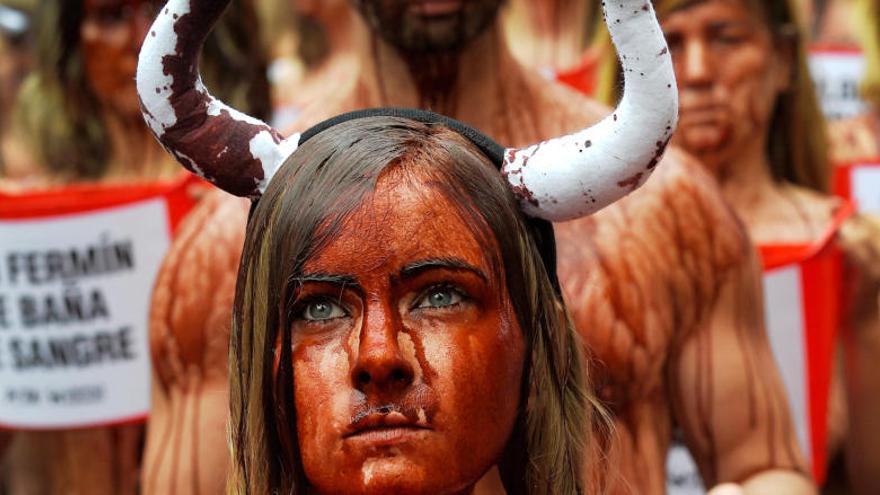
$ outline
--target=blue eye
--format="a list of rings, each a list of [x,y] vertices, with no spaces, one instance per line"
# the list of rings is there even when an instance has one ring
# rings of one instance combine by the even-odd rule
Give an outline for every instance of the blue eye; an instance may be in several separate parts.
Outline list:
[[[306,304],[299,316],[301,319],[309,321],[324,321],[347,316],[345,310],[335,303],[325,300],[316,301]]]
[[[416,308],[441,308],[455,305],[463,301],[463,295],[458,291],[449,287],[437,287],[429,290],[416,304]]]

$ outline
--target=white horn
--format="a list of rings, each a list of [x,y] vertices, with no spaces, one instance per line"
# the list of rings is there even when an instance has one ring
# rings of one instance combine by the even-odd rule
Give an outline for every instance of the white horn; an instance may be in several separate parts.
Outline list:
[[[140,52],[137,73],[137,88],[144,117],[151,130],[163,146],[189,170],[207,179],[226,191],[239,196],[258,197],[263,193],[271,178],[288,156],[298,147],[299,134],[284,140],[280,133],[261,121],[237,111],[211,96],[202,83],[198,70],[199,53],[207,36],[230,0],[170,0],[162,9],[148,32]]]
[[[677,124],[678,94],[671,57],[651,3],[647,0],[617,0],[603,2],[605,20],[617,49],[624,72],[624,93],[621,101],[612,114],[595,125],[582,131],[525,148],[506,150],[503,171],[527,214],[552,221],[570,220],[591,214],[632,192],[645,182],[656,166]]]

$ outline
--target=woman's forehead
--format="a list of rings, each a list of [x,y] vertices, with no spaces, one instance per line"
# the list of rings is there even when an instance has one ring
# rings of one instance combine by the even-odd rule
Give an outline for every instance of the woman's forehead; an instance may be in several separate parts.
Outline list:
[[[486,225],[475,225],[475,220],[463,217],[460,207],[455,206],[441,190],[424,180],[390,174],[381,178],[372,194],[368,195],[336,231],[336,235],[304,264],[304,272],[329,273],[348,273],[364,275],[375,272],[395,273],[413,262],[436,259],[455,259],[480,269],[487,274],[490,270],[485,246],[474,236],[474,231],[488,231]]]

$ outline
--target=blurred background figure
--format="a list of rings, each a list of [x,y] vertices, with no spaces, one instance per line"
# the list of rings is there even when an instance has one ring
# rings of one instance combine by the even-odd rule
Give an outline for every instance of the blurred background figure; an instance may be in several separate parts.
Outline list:
[[[807,32],[813,43],[826,45],[843,46],[858,45],[859,41],[857,34],[860,22],[857,13],[857,4],[863,0],[798,0],[799,7],[802,11]]]
[[[842,266],[827,273],[818,285],[827,289],[840,286],[842,290],[832,291],[822,301],[832,312],[838,302],[841,309],[839,328],[846,342],[846,373],[835,378],[846,381],[846,413],[834,418],[829,430],[828,446],[832,454],[845,446],[853,494],[880,494],[880,423],[867,419],[880,417],[880,368],[880,310],[878,306],[880,254],[880,231],[866,218],[852,214],[852,206],[828,194],[830,178],[824,124],[807,68],[804,41],[798,30],[793,3],[786,0],[662,0],[655,2],[673,56],[680,92],[681,121],[674,142],[696,156],[717,178],[725,196],[745,224],[757,246],[803,246],[806,254],[791,261],[802,266],[820,256],[841,253]],[[802,335],[795,333],[783,336],[783,345],[795,346]],[[763,249],[765,266],[770,265],[770,249]],[[825,466],[814,467],[814,472],[823,473]]]
[[[266,0],[257,3],[266,50],[270,55],[269,79],[272,86],[273,104],[274,111],[272,125],[283,129],[289,127],[319,94],[340,91],[351,82],[358,66],[358,61],[354,49],[353,40],[364,27],[346,0]]]
[[[166,178],[179,172],[148,132],[141,116],[134,84],[134,77],[139,47],[156,11],[164,2],[157,0],[76,0],[61,2],[45,0],[40,3],[36,16],[36,68],[21,89],[15,114],[16,129],[26,140],[29,149],[40,166],[38,173],[42,181],[51,184],[62,184],[77,181],[105,181],[146,180]],[[256,20],[251,6],[236,17],[237,26],[227,24],[203,54],[208,65],[206,79],[215,82],[214,91],[250,106],[256,106],[259,114],[268,113],[268,103],[263,100],[267,92],[262,53],[253,38]],[[234,73],[237,77],[219,77]]]
[[[14,135],[21,139],[33,166],[15,168],[19,176],[5,178],[3,186],[21,190],[87,182],[100,183],[140,183],[175,178],[181,171],[150,135],[141,115],[134,80],[138,52],[147,30],[163,2],[158,0],[41,0],[34,11],[35,66],[32,74],[25,80],[17,97],[12,124]],[[74,430],[15,433],[0,473],[0,483],[12,494],[128,494],[137,492],[144,428],[140,424]],[[236,1],[206,45],[203,55],[203,73],[213,93],[254,115],[267,118],[270,108],[265,58],[258,41],[257,17],[250,0]],[[154,396],[175,385],[154,378]]]
[[[592,43],[595,32],[605,29],[601,16],[601,3],[593,0],[509,0],[502,13],[502,19],[504,34],[512,54],[521,63],[540,72],[547,78],[558,80],[588,95],[594,92],[601,44]]]
[[[35,0],[1,0],[0,5],[0,179],[25,175],[29,165],[25,152],[19,141],[12,135],[11,128],[12,108],[21,83],[29,72],[33,63],[31,29],[33,22],[31,18]]]
[[[831,125],[832,157],[835,163],[845,164],[863,160],[880,161],[880,3],[876,0],[855,0],[857,16],[861,21],[859,30],[860,42],[865,58],[865,75],[861,85],[861,95],[867,105],[867,110],[859,115]]]

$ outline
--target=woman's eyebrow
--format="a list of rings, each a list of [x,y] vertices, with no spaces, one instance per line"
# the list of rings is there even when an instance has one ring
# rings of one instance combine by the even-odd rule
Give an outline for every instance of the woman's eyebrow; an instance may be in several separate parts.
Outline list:
[[[362,289],[356,278],[352,275],[348,274],[322,273],[318,273],[307,273],[292,278],[293,282],[300,284],[311,282],[316,283],[322,283],[334,285],[338,285],[344,288],[349,288],[357,290]]]
[[[484,272],[476,267],[459,258],[453,257],[440,257],[420,260],[410,263],[400,269],[399,276],[402,280],[412,278],[426,271],[436,269],[442,269],[458,271],[468,271],[478,276],[485,281],[489,280]]]

